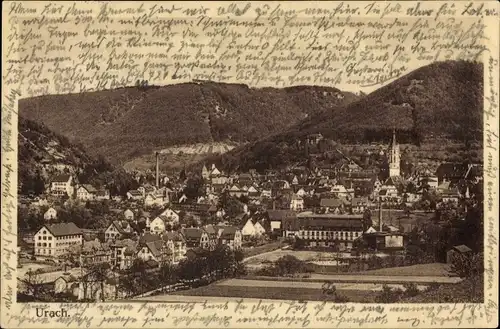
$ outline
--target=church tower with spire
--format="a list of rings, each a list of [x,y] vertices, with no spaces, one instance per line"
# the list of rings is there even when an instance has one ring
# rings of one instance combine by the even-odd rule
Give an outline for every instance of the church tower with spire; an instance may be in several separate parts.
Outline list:
[[[393,139],[390,152],[389,165],[389,176],[391,177],[395,177],[400,176],[400,159],[401,161],[400,149],[399,145],[396,140],[396,137],[395,130],[393,130]]]

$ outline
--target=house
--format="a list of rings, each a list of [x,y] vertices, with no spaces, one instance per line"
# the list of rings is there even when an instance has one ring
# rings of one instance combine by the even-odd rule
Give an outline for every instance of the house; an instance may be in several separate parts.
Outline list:
[[[165,263],[169,262],[172,257],[172,253],[171,249],[167,248],[167,245],[160,236],[157,236],[157,239],[150,239],[146,241],[139,242],[139,247],[136,256],[139,259],[141,259],[146,262],[151,261],[155,261],[158,266]]]
[[[254,223],[252,218],[248,218],[248,219],[243,227],[242,226],[241,233],[244,238],[256,236],[257,234]]]
[[[229,188],[228,192],[230,196],[235,197],[239,197],[244,196],[242,195],[248,196],[248,187],[246,191],[242,188],[236,185],[232,185],[231,188]]]
[[[187,201],[187,196],[184,194],[179,198],[178,203],[183,203]]]
[[[236,250],[241,249],[242,243],[242,236],[241,232],[237,227],[233,226],[224,226],[221,233],[219,234],[219,238],[220,244],[228,246],[231,250]]]
[[[173,264],[177,264],[181,260],[185,258],[187,249],[186,247],[186,243],[182,235],[177,232],[166,232],[162,235],[162,239],[167,246],[170,250],[171,259],[168,260]]]
[[[288,210],[268,210],[266,214],[267,220],[269,221],[271,230],[273,232],[278,232],[282,229],[282,221],[288,218],[296,218],[296,214],[294,211]]]
[[[430,189],[434,190],[438,188],[438,177],[437,177],[433,175],[426,175],[418,178],[418,185],[421,186],[426,186],[426,184],[429,188]]]
[[[158,190],[147,194],[144,200],[144,205],[147,206],[162,206],[168,203],[169,199],[164,195],[163,190]]]
[[[454,258],[459,257],[466,257],[472,254],[472,249],[465,245],[457,245],[459,246],[455,246],[446,252],[446,263],[451,264],[453,263]]]
[[[169,220],[167,220],[171,225],[179,223],[180,219],[179,212],[176,211],[170,208],[166,208],[160,215],[160,216],[164,216]]]
[[[353,192],[355,191],[349,191],[345,186],[340,184],[335,184],[331,189],[331,191],[335,196],[341,198],[339,197],[349,198],[353,196]]]
[[[142,195],[144,197],[146,197],[146,195],[154,193],[156,190],[156,188],[148,184],[149,185],[146,185],[142,186],[137,189]]]
[[[305,190],[305,189],[301,187],[302,188],[299,188],[295,194],[300,197],[303,197],[307,195],[308,194]]]
[[[155,218],[149,223],[149,231],[154,234],[161,234],[165,232],[166,230],[166,225],[169,224],[169,220],[166,216],[162,215],[160,215]]]
[[[300,211],[304,209],[304,199],[301,197],[294,194],[291,198],[290,201],[290,210],[296,211]]]
[[[368,229],[362,237],[361,237],[365,242],[370,249],[377,250],[387,250],[385,251],[394,250],[404,250],[405,246],[407,243],[407,237],[403,233],[399,232],[393,228],[386,227],[386,231],[376,231],[372,228]]]
[[[138,246],[138,242],[130,239],[124,239],[120,240],[117,240],[110,244],[110,248],[112,252],[111,254],[111,258],[110,262],[112,266],[122,270],[129,268],[132,265],[136,255]]]
[[[59,277],[54,281],[54,292],[55,294],[64,293],[69,293],[73,295],[78,295],[78,280],[75,276],[70,274],[66,274]]]
[[[66,174],[62,174],[57,176],[51,181],[51,183],[50,190],[51,194],[58,196],[63,196],[68,195],[66,196],[72,197],[74,193],[73,182],[73,177],[70,175]]]
[[[399,192],[397,188],[397,184],[398,186],[400,182],[400,178],[399,176],[395,176],[393,177],[389,177],[384,183],[381,187],[379,191],[378,196],[382,201],[389,201],[394,200],[398,202],[400,201]]]
[[[34,252],[35,256],[40,256],[59,257],[69,252],[73,246],[81,247],[83,243],[83,234],[81,229],[77,227],[74,223],[70,222],[71,223],[61,223],[49,225],[44,225],[34,234]]]
[[[95,197],[96,200],[109,200],[110,198],[110,193],[108,189],[101,189],[97,191]]]
[[[368,210],[369,203],[368,198],[364,197],[360,197],[356,198],[356,197],[350,201],[351,203],[351,212],[357,214],[363,213],[367,208]]]
[[[216,226],[210,224],[204,226],[203,229],[208,235],[209,237],[209,248],[207,249],[213,250],[216,246],[218,241],[219,235],[219,228]]]
[[[258,222],[255,222],[254,227],[257,235],[264,235],[266,232],[265,228],[263,226],[260,222],[256,221]]]
[[[114,220],[108,227],[105,231],[105,240],[107,241],[121,239],[125,237],[129,237],[135,233],[135,232],[131,226],[130,223],[124,220],[118,221],[120,220]]]
[[[140,191],[136,190],[131,190],[127,192],[127,199],[132,200],[141,200],[143,199],[143,195]]]
[[[459,189],[455,187],[447,190],[445,190],[440,192],[441,200],[446,203],[449,202],[458,203],[458,202],[460,198],[460,194],[458,190]]]
[[[186,243],[186,248],[193,248],[200,247],[204,249],[208,249],[210,245],[210,241],[208,233],[204,230],[199,228],[185,228],[180,231]]]
[[[43,216],[45,220],[57,219],[57,211],[52,207],[50,207],[44,214]]]
[[[132,221],[134,218],[134,212],[132,210],[128,209],[127,208],[124,212],[124,218],[127,220]]]
[[[82,266],[86,267],[90,267],[94,265],[103,264],[109,264],[111,260],[112,256],[112,251],[108,244],[103,244],[97,239],[90,241],[84,241],[80,259]]]
[[[215,164],[212,164],[212,168],[210,172],[210,177],[217,177],[221,175],[222,173],[216,168]]]
[[[329,198],[327,199],[321,199],[320,202],[320,207],[322,211],[322,212],[339,214],[344,212],[344,201],[340,199],[333,198]]]
[[[96,197],[97,193],[97,189],[95,189],[92,185],[88,184],[82,184],[77,187],[76,192],[76,198],[80,200],[94,200]]]

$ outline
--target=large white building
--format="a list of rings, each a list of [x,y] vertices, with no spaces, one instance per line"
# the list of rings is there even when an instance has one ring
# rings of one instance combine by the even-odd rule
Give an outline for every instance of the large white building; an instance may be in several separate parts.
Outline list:
[[[70,197],[72,197],[74,193],[73,180],[72,176],[70,175],[64,174],[56,177],[52,180],[51,184],[50,191],[53,195],[62,196],[66,195]]]
[[[327,214],[317,214],[309,211],[298,214],[296,218],[291,217],[282,219],[282,228],[284,237],[294,237],[302,239],[308,245],[312,247],[322,247],[338,245],[340,249],[352,248],[354,241],[363,235],[363,215],[350,215],[326,213]]]
[[[61,223],[49,225],[45,225],[40,228],[34,236],[34,252],[35,256],[58,257],[70,252],[71,248],[78,246],[82,246],[83,242],[83,234],[81,229],[77,227],[74,223],[70,222],[71,223]]]

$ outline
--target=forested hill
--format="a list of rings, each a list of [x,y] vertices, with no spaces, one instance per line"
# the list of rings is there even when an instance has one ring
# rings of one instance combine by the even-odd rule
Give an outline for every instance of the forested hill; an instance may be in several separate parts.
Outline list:
[[[69,138],[70,141],[83,143],[90,155],[103,154],[107,159],[124,162],[140,155],[149,154],[154,150],[175,145],[229,141],[238,144],[256,140],[280,131],[308,116],[332,110],[357,98],[354,94],[341,92],[337,88],[305,86],[293,87],[281,89],[269,88],[254,89],[245,85],[199,82],[156,87],[136,87],[68,95],[52,95],[20,100],[19,104],[20,114],[39,123],[43,123],[50,129]]]
[[[70,143],[68,139],[53,132],[47,127],[19,116],[18,145],[18,166],[19,170],[18,183],[18,189],[21,195],[38,195],[44,193],[54,177],[62,173],[72,174],[78,182],[91,184],[98,188],[108,188],[114,194],[125,194],[129,189],[134,187],[135,183],[132,179],[123,169],[110,164],[102,157],[93,157],[88,155],[82,146]]]
[[[372,142],[390,142],[393,130],[396,130],[400,142],[418,145],[425,143],[436,143],[443,140],[462,143],[466,146],[482,144],[483,114],[483,71],[482,64],[462,61],[447,61],[434,63],[416,70],[373,92],[334,111],[326,111],[309,117],[281,133],[241,147],[213,160],[230,169],[241,169],[256,168],[261,169],[282,167],[294,163],[305,161],[305,153],[298,149],[298,141],[303,141],[308,134],[319,133],[337,143],[354,144],[368,144]]]

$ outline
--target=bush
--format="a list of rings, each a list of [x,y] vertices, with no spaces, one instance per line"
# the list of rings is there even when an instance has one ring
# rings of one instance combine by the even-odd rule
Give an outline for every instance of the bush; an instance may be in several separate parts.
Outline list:
[[[398,302],[401,297],[403,292],[399,289],[393,289],[388,286],[389,285],[383,284],[383,289],[379,295],[375,297],[375,302],[380,303],[393,303]]]
[[[409,297],[413,297],[419,294],[419,292],[418,288],[416,284],[412,282],[413,283],[406,283],[403,285],[405,290],[405,296]]]
[[[440,286],[441,285],[436,282],[432,282],[425,290],[425,292],[429,292],[437,290]]]

